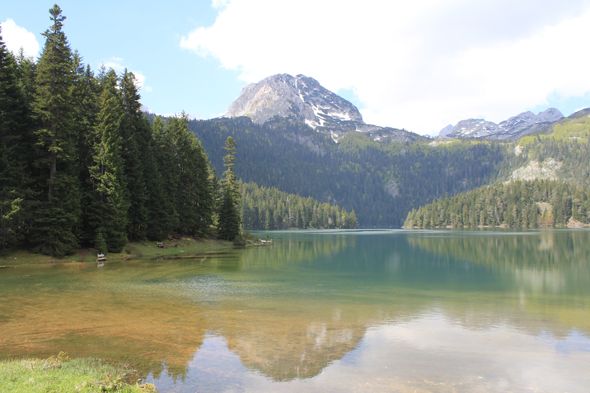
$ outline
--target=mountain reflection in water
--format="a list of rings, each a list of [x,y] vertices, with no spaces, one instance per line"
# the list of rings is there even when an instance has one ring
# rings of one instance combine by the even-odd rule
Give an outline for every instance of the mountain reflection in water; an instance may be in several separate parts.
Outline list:
[[[155,383],[159,391],[470,391],[474,390],[495,391],[536,389],[540,391],[584,391],[590,382],[586,372],[590,363],[590,232],[585,230],[544,231],[326,231],[270,232],[274,246],[168,261],[148,260],[106,264],[101,270],[90,264],[20,266],[0,272],[0,326],[0,357],[48,356],[64,350],[72,357],[97,357],[136,363],[147,380]]]

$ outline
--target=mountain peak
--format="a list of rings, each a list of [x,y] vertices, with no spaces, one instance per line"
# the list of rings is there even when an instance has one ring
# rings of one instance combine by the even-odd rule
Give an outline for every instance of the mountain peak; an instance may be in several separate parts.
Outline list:
[[[530,111],[523,112],[497,124],[492,122],[481,119],[471,119],[459,121],[453,130],[447,137],[460,137],[489,139],[506,140],[514,140],[544,128],[564,117],[560,111],[554,108],[550,108],[542,112],[540,112],[536,115]]]
[[[238,98],[231,104],[225,117],[247,116],[252,118],[253,122],[260,124],[264,123],[276,116],[291,118],[305,123],[313,128],[323,127],[333,119],[338,119],[342,121],[351,121],[364,124],[361,114],[354,105],[325,88],[316,79],[300,74],[295,77],[288,74],[277,74],[266,78],[257,83],[250,84],[245,87]]]
[[[230,106],[224,117],[233,117],[246,116],[251,118],[254,123],[261,124],[268,122],[277,116],[304,123],[316,131],[325,133],[337,142],[344,134],[357,131],[365,134],[375,141],[411,141],[424,138],[404,130],[365,124],[357,107],[343,98],[325,88],[316,79],[300,74],[294,77],[288,74],[277,74],[266,78],[257,83],[248,84],[242,91],[240,95]]]
[[[554,122],[559,120],[563,118],[564,116],[558,109],[554,108],[549,108],[544,111],[537,114],[538,119],[542,122]]]

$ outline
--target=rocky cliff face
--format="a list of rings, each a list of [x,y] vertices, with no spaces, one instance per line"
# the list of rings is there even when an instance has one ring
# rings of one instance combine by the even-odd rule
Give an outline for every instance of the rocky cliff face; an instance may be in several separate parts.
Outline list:
[[[492,122],[486,121],[482,119],[468,119],[461,121],[455,125],[452,132],[447,136],[454,137],[483,138],[489,137],[502,131],[502,129],[496,124]]]
[[[454,127],[452,124],[449,124],[441,130],[440,131],[438,135],[438,137],[444,137],[451,133],[453,131]]]
[[[450,137],[460,137],[503,140],[515,140],[526,135],[550,126],[564,117],[558,109],[550,108],[537,114],[527,111],[503,121],[498,124],[480,119],[474,119],[462,120],[454,126],[452,131],[445,136]],[[440,131],[447,130],[447,127]]]
[[[267,78],[257,83],[247,85],[242,91],[239,97],[229,107],[226,117],[249,116],[255,123],[262,124],[276,116],[289,118],[306,123],[314,129],[327,123],[340,122],[352,122],[363,123],[362,116],[356,107],[344,99],[324,88],[314,79],[301,75],[293,76],[286,74],[279,74]]]
[[[231,104],[225,117],[233,117],[246,116],[251,118],[253,122],[260,124],[265,123],[277,116],[304,123],[319,132],[324,132],[330,135],[336,141],[346,133],[354,131],[363,132],[373,139],[379,141],[391,140],[398,141],[410,141],[421,139],[421,136],[402,130],[365,124],[359,111],[353,104],[323,87],[315,79],[301,75],[293,76],[286,74],[277,74],[245,87],[238,98]]]

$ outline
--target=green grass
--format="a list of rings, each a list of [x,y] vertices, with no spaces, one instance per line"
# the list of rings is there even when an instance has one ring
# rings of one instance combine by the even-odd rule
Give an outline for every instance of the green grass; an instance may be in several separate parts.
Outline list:
[[[143,392],[156,392],[155,388],[150,384],[139,385],[137,372],[127,365],[116,366],[97,359],[77,359],[71,360],[63,353],[46,359],[5,360],[0,362],[0,384],[2,391],[14,393],[27,392],[124,392],[132,393]]]
[[[192,255],[206,252],[233,248],[232,242],[208,239],[197,240],[190,238],[182,238],[175,241],[167,240],[163,242],[165,248],[158,248],[156,241],[149,241],[131,242],[126,245],[121,253],[107,253],[108,261],[119,260],[135,259],[144,257],[149,258],[154,258],[160,256],[185,255]],[[61,258],[57,258],[45,255],[33,253],[27,250],[19,249],[10,251],[0,257],[0,266],[31,264],[54,263],[85,262],[96,262],[96,253],[91,249],[80,249],[75,254]]]

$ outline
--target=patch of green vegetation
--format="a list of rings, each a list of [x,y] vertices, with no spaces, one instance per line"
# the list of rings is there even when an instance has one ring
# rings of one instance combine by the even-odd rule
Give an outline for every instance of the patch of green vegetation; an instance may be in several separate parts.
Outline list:
[[[565,139],[587,139],[590,134],[590,117],[583,117],[581,118],[575,119],[563,124],[556,124],[554,128],[553,137],[556,139],[564,140]]]
[[[135,370],[128,365],[114,365],[101,360],[88,358],[70,360],[65,353],[61,352],[56,356],[45,359],[4,360],[0,362],[0,385],[3,391],[15,393],[24,392],[116,392],[138,393],[157,392],[152,384],[141,384],[141,379]]]
[[[568,118],[561,121],[554,126],[551,133],[544,135],[531,135],[523,137],[519,140],[519,144],[524,147],[545,140],[552,140],[565,141],[572,140],[587,141],[590,134],[590,117],[585,116],[572,119]]]
[[[365,134],[358,132],[350,132],[342,137],[339,141],[338,148],[341,151],[358,154],[362,151],[366,150],[370,147],[374,148],[378,148],[380,147],[379,143],[374,141]]]
[[[131,242],[126,245],[121,253],[107,253],[107,261],[118,260],[136,259],[144,257],[151,258],[181,254],[189,255],[232,248],[232,242],[212,239],[201,239],[197,240],[192,238],[183,237],[173,240],[168,240],[161,242],[162,248],[158,247],[158,242],[148,241]],[[0,256],[0,266],[52,263],[89,262],[96,262],[96,252],[92,249],[80,249],[75,254],[67,256],[63,258],[57,258],[41,254],[34,253],[27,250],[18,249],[6,252],[3,256]]]

